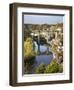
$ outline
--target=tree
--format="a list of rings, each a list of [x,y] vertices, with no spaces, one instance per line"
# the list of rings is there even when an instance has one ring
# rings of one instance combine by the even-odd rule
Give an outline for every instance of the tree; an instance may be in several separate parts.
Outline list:
[[[33,42],[31,38],[27,38],[25,42],[24,40],[24,57],[26,57],[30,56],[34,53],[33,50]]]
[[[60,57],[63,57],[63,48],[62,47],[64,46],[62,46],[59,38],[55,38],[57,39],[52,40],[51,45],[51,47],[50,47],[52,51],[54,58],[55,59],[56,59],[58,63],[61,62]],[[63,60],[62,59],[62,61],[63,61]]]
[[[59,72],[59,64],[55,61],[57,60],[53,60],[46,68],[44,72],[45,73],[55,73]]]
[[[44,73],[46,65],[43,63],[42,62],[39,66],[39,67],[36,68],[35,72],[36,74],[43,73]]]
[[[33,40],[31,38],[27,38],[25,42],[24,40],[24,63],[25,69],[25,73],[30,73],[31,71],[32,65],[34,64],[35,58],[35,52],[33,50]]]

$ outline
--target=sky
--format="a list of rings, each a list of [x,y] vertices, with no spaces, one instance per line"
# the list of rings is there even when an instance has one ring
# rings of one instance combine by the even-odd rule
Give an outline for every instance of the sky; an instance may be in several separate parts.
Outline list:
[[[63,23],[63,16],[58,15],[60,16],[52,15],[24,15],[24,24],[52,24]]]

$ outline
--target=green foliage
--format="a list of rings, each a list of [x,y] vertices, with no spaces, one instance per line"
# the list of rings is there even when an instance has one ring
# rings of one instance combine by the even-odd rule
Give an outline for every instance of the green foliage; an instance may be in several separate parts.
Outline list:
[[[25,73],[29,74],[31,72],[33,65],[35,61],[35,56],[30,56],[32,57],[25,57],[24,60],[24,68],[25,66],[24,70],[25,68]]]
[[[59,64],[59,72],[62,73],[63,71],[63,63]]]
[[[25,73],[30,73],[30,72],[32,68],[33,63],[34,65],[35,57],[35,52],[33,50],[33,40],[31,38],[27,38],[25,42],[24,40],[24,63],[25,69]]]
[[[25,61],[31,64],[35,63],[34,62],[35,56],[35,52],[33,50],[33,42],[31,38],[27,38],[25,42],[24,43],[24,53]]]
[[[33,50],[33,40],[31,38],[27,38],[25,42],[24,40],[24,57],[28,57],[36,55],[35,54],[35,52]]]
[[[55,73],[59,72],[59,64],[55,61],[57,60],[53,60],[46,68],[44,73]]]
[[[61,63],[62,64],[58,64],[56,60],[54,60],[47,66],[43,63],[40,64],[39,67],[36,68],[35,72],[36,74],[47,73],[62,73],[63,71],[63,64]]]
[[[36,74],[43,73],[44,73],[45,69],[45,67],[46,67],[44,63],[42,63],[39,65],[40,66],[36,68],[35,72]]]

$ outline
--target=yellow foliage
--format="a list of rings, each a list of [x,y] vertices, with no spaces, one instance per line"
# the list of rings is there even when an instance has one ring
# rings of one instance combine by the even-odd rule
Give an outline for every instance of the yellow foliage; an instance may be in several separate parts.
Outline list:
[[[25,42],[24,40],[24,57],[26,57],[34,55],[33,46],[33,42],[31,38],[27,38]]]

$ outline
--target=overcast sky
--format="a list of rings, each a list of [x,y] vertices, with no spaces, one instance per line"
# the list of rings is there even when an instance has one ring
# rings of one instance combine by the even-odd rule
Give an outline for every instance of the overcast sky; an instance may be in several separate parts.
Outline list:
[[[24,15],[24,24],[50,24],[63,23],[63,16],[58,16],[54,15],[56,16],[52,15],[54,16],[50,15],[48,16],[46,15]]]

